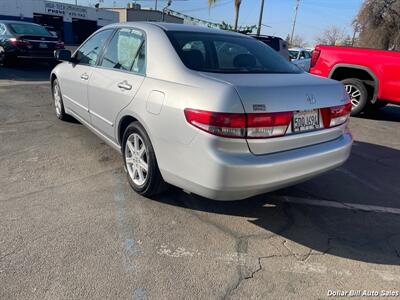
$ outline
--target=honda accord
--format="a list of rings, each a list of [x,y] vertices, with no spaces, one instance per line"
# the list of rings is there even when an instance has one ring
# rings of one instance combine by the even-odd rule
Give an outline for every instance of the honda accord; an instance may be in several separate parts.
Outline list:
[[[343,164],[349,156],[353,140],[347,127],[351,106],[347,93],[341,83],[307,74],[286,60],[264,43],[245,35],[197,26],[145,22],[116,24],[103,27],[86,40],[73,55],[67,50],[56,51],[56,57],[63,62],[50,73],[56,116],[64,121],[70,114],[122,154],[129,183],[136,192],[148,197],[164,191],[167,183],[208,198],[222,200],[237,200],[268,192],[306,180]]]

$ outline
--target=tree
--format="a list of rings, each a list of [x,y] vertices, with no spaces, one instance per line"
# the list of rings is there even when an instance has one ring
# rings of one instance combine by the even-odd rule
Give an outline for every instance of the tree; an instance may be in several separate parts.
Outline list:
[[[358,44],[359,46],[373,48],[389,50],[400,50],[400,0],[366,0],[362,6],[356,18],[353,23],[353,26],[358,29],[359,35]]]
[[[257,27],[256,25],[245,26],[241,26],[235,30],[234,30],[233,26],[223,21],[222,22],[219,26],[219,28],[223,30],[234,31],[244,34],[248,34],[253,32]]]
[[[306,46],[306,42],[304,41],[303,37],[299,36],[300,35],[295,35],[293,38],[292,43],[289,43],[289,46],[292,47],[304,47]],[[289,41],[290,41],[290,37],[288,36],[289,37]]]
[[[289,46],[290,43],[290,35],[288,34],[285,40]]]
[[[315,38],[318,44],[329,45],[335,45],[344,43],[344,42],[346,38],[346,34],[344,30],[340,28],[335,26],[331,26],[331,27],[325,29],[321,34]]]
[[[238,25],[239,15],[240,7],[242,0],[235,0],[234,3],[235,13],[235,17],[234,30],[237,31]],[[216,0],[208,0],[208,3],[210,7],[216,3],[218,1]]]

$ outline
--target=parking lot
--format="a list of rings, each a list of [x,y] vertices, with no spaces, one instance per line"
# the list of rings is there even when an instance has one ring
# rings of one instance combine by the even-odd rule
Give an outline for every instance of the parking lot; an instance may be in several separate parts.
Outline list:
[[[336,290],[398,291],[400,282],[400,107],[390,106],[375,114],[351,119],[351,128],[356,140],[350,160],[340,168],[297,186],[243,201],[220,202],[204,199],[175,189],[155,199],[146,199],[133,192],[126,180],[121,156],[79,123],[59,121],[55,115],[48,80],[50,69],[43,64],[0,70],[0,299],[223,299],[300,299],[325,299]]]

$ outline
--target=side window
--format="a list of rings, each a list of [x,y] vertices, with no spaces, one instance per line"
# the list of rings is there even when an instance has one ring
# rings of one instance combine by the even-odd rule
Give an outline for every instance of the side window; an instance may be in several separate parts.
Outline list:
[[[142,43],[142,45],[137,56],[136,56],[135,60],[133,64],[132,71],[133,71],[137,73],[145,74],[146,70],[146,48],[145,43]]]
[[[106,50],[100,65],[106,68],[123,70],[126,71],[133,71],[139,73],[144,73],[145,65],[145,49],[144,36],[142,32],[133,29],[123,28],[116,33],[110,42]]]
[[[0,35],[4,35],[6,31],[5,25],[0,23]]]
[[[93,36],[83,44],[75,54],[75,58],[78,64],[95,65],[98,57],[100,53],[103,46],[111,34],[113,30],[112,29],[108,29],[99,32]]]
[[[311,56],[310,52],[306,51],[303,53],[305,53],[305,57],[306,59],[310,59],[311,57]]]

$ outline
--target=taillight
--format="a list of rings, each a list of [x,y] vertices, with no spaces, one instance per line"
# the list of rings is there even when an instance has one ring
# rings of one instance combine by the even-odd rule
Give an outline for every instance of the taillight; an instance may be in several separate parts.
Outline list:
[[[21,39],[22,40],[15,38],[10,38],[9,40],[10,44],[12,44],[14,46],[31,46],[31,43],[28,41]]]
[[[185,116],[187,121],[194,126],[209,133],[219,136],[234,138],[265,138],[281,136],[285,135],[292,118],[292,112],[264,113],[251,114],[231,113],[221,113],[198,110],[190,109],[185,109]]]
[[[314,67],[316,64],[320,56],[321,50],[317,48],[313,51],[313,52],[310,64],[310,67]]]
[[[245,136],[246,118],[244,114],[230,113],[220,113],[198,110],[189,109],[185,109],[185,116],[187,121],[194,126],[200,129],[215,135],[226,137],[239,138],[244,138]]]
[[[324,127],[327,128],[338,126],[346,122],[349,118],[352,107],[351,101],[347,103],[347,104],[339,106],[324,108],[321,109],[321,113],[323,118]]]
[[[285,135],[293,116],[292,112],[280,112],[276,113],[265,113],[247,114],[247,138],[264,138],[281,136]]]

